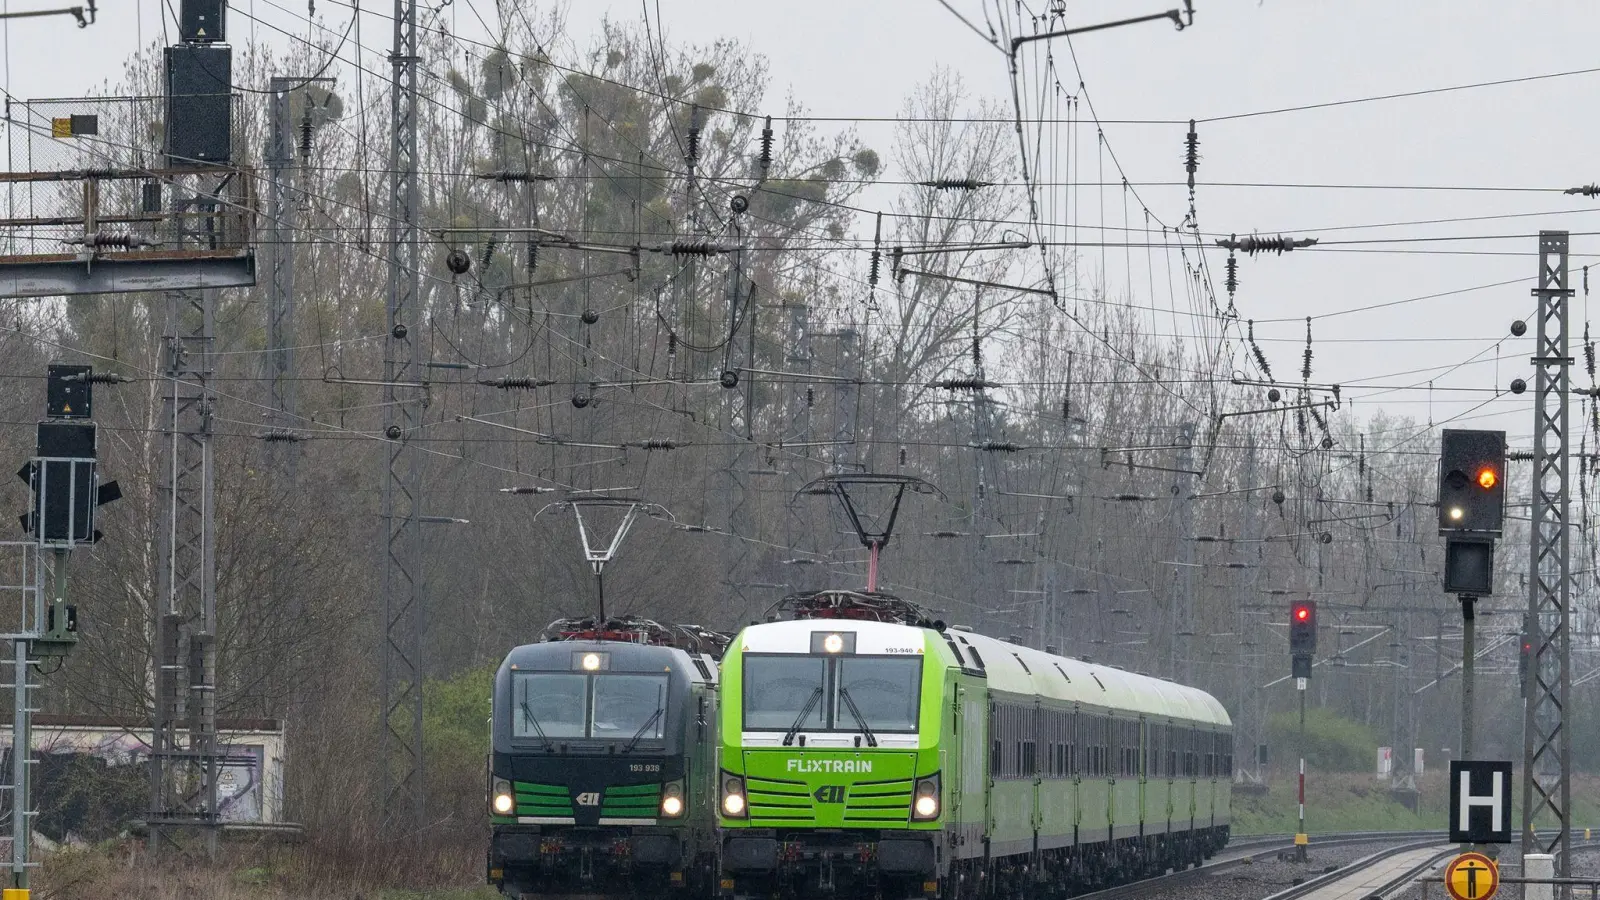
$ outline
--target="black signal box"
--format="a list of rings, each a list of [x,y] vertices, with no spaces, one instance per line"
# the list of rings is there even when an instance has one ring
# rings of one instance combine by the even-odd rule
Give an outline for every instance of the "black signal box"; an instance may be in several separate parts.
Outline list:
[[[1446,593],[1483,597],[1493,595],[1493,581],[1494,541],[1489,538],[1463,538],[1453,536],[1446,539],[1446,549],[1443,584]]]
[[[52,419],[87,419],[91,417],[91,385],[86,379],[91,370],[90,366],[57,365],[48,365],[47,386],[47,404],[46,415]]]
[[[190,43],[207,43],[224,41],[226,37],[225,32],[225,21],[226,3],[222,0],[180,0],[180,40]]]
[[[231,48],[224,45],[194,43],[166,47],[166,151],[171,167],[207,167],[227,164],[231,160],[232,110]]]
[[[1444,535],[1466,532],[1484,533],[1497,536],[1502,532],[1505,497],[1506,456],[1505,431],[1445,429],[1442,434],[1439,469],[1439,531]]]

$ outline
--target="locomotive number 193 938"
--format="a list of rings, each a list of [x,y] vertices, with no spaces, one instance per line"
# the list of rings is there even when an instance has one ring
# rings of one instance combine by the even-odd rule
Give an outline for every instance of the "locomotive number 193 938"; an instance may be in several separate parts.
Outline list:
[[[661,768],[660,764],[631,764],[628,771],[637,773],[642,772],[660,772]]]

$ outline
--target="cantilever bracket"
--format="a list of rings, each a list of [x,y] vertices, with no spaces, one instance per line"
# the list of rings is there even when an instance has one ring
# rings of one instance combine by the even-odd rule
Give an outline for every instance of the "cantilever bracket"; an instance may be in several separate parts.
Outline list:
[[[1175,9],[1121,20],[1033,35],[1014,37],[1011,42],[1011,55],[1015,56],[1021,45],[1034,41],[1070,36],[1117,27],[1165,19],[1173,22],[1176,30],[1181,31],[1192,25],[1194,16],[1193,0],[1184,0],[1184,10]]]

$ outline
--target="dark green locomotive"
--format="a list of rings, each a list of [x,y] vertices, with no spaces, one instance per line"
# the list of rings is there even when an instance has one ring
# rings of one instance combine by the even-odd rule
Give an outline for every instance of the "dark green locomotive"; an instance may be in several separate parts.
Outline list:
[[[494,682],[489,789],[492,834],[487,863],[489,882],[513,899],[558,894],[705,894],[712,889],[715,869],[715,745],[718,660],[727,638],[703,630],[631,618],[564,620],[552,625],[541,642],[512,649],[501,665]]]

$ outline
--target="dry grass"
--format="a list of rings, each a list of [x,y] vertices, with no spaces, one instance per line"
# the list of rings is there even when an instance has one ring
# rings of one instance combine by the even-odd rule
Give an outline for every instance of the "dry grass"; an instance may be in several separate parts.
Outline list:
[[[174,853],[151,861],[141,842],[125,841],[98,848],[57,852],[47,857],[33,884],[35,900],[206,900],[491,900],[499,895],[482,884],[482,848],[463,845],[418,852],[414,846],[352,855],[351,849],[312,843],[296,846],[228,845],[214,864],[187,863]]]

